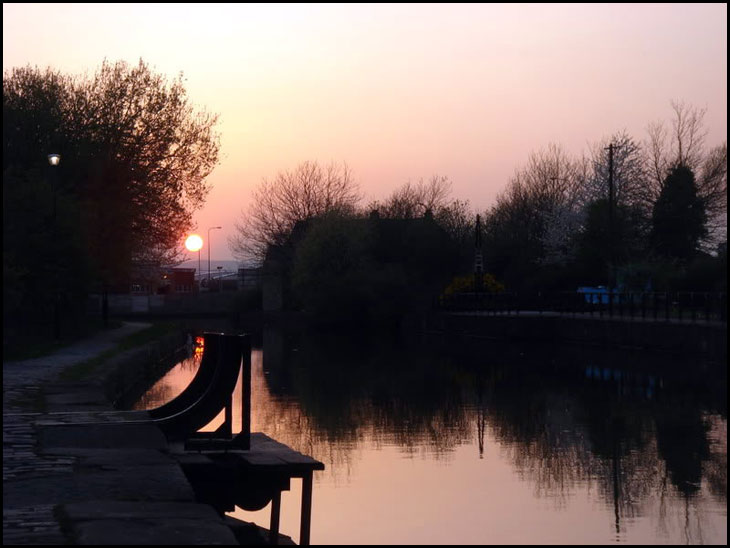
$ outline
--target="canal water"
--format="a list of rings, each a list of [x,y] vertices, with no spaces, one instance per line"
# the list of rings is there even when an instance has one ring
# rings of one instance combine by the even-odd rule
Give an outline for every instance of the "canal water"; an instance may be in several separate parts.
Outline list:
[[[672,360],[662,356],[594,348],[514,345],[478,340],[404,339],[380,334],[336,335],[272,332],[260,335],[252,353],[252,428],[325,463],[326,471],[315,473],[311,541],[315,544],[727,544],[727,453],[726,366],[697,359]],[[197,370],[198,358],[193,356],[176,365],[140,399],[135,409],[152,408],[166,402],[184,389]],[[292,480],[292,490],[282,495],[281,531],[298,541],[301,481]],[[270,507],[257,512],[235,511],[234,516],[268,527]],[[234,418],[234,431],[240,430],[240,417]],[[213,430],[222,416],[204,429]]]

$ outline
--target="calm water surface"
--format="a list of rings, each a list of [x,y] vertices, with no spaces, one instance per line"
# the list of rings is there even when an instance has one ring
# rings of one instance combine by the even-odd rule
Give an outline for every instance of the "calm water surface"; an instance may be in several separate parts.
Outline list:
[[[252,354],[252,428],[325,463],[326,471],[315,473],[311,539],[313,544],[483,544],[610,543],[727,544],[727,443],[726,378],[722,368],[691,360],[672,362],[660,357],[592,349],[549,347],[533,348],[464,341],[407,341],[365,336],[349,343],[344,337],[266,332]],[[144,395],[134,408],[155,408],[183,390],[198,369],[196,358],[182,361]],[[281,531],[298,541],[301,486],[295,479],[290,492],[283,493]],[[268,527],[269,507],[257,512],[235,511],[236,517]],[[205,429],[209,430],[223,421],[221,416]]]

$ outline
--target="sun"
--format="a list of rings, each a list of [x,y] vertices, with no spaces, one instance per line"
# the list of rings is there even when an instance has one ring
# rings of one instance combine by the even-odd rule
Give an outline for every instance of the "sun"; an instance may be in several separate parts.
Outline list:
[[[198,251],[203,247],[203,242],[202,237],[196,234],[192,234],[185,240],[185,245],[188,250],[193,252]]]

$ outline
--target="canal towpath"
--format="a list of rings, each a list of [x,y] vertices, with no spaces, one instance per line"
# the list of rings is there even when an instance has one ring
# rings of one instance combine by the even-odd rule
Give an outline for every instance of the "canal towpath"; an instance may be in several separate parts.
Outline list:
[[[166,440],[158,428],[148,425],[127,426],[123,436],[101,425],[124,420],[124,413],[113,409],[98,378],[75,381],[63,381],[59,375],[68,368],[99,356],[113,348],[124,337],[146,328],[150,324],[125,322],[120,328],[101,332],[44,357],[3,363],[3,544],[239,544],[238,536],[210,506],[196,503],[193,491],[178,463],[168,454]],[[89,426],[88,422],[99,422],[100,426]]]

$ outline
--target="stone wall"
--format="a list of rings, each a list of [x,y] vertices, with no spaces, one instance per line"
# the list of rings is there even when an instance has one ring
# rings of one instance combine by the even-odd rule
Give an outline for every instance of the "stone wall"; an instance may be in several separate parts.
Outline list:
[[[590,318],[575,318],[565,315],[487,315],[435,313],[423,319],[422,328],[426,331],[461,334],[479,337],[520,341],[569,342],[626,348],[633,348],[687,355],[704,355],[725,361],[727,354],[727,328],[725,324],[715,323],[702,323],[630,320]]]
[[[142,390],[158,379],[172,363],[176,352],[182,356],[186,339],[182,332],[177,332],[114,356],[99,366],[93,373],[93,379],[102,385],[105,396],[116,407],[122,402],[127,403],[128,395],[132,392]]]

